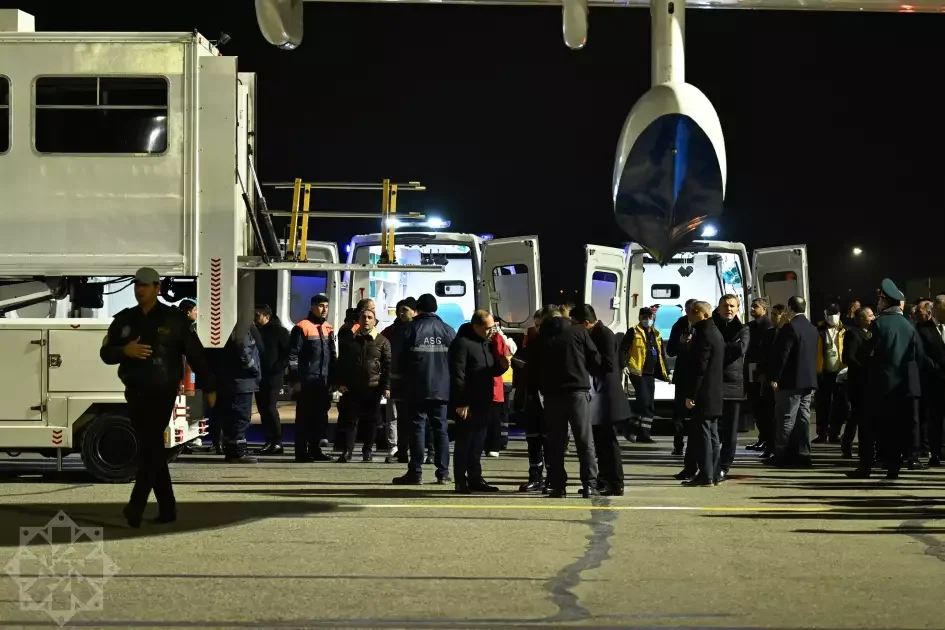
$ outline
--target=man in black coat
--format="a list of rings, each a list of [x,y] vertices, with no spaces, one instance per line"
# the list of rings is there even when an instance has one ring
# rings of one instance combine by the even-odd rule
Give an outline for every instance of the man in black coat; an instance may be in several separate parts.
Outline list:
[[[566,498],[567,475],[564,464],[569,423],[574,435],[580,464],[580,472],[584,497],[600,496],[597,484],[598,472],[589,411],[591,380],[590,373],[599,371],[601,362],[600,354],[585,328],[573,326],[569,320],[562,317],[560,310],[554,306],[542,309],[541,326],[533,353],[529,357],[529,379],[535,379],[543,399],[548,436],[547,441],[548,447],[547,460],[549,496],[553,498]]]
[[[871,308],[865,307],[857,310],[854,318],[855,326],[845,328],[844,345],[841,360],[847,367],[846,391],[851,407],[851,412],[841,439],[841,449],[845,458],[852,458],[852,444],[858,428],[872,418],[866,412],[866,367],[869,357],[868,341],[870,337],[869,329],[875,317]],[[859,452],[862,458],[867,451],[874,452],[875,444],[865,442],[863,438],[864,430],[860,428]],[[875,431],[868,428],[864,432],[868,436],[875,435]]]
[[[767,441],[774,442],[771,433],[771,421],[774,412],[772,396],[762,396],[763,386],[760,377],[766,363],[768,349],[765,344],[765,337],[773,325],[769,312],[769,304],[765,298],[757,298],[751,302],[750,313],[752,320],[748,325],[749,333],[749,345],[745,357],[745,379],[747,396],[758,433],[758,440],[746,449],[765,451]]]
[[[685,302],[685,313],[674,323],[666,344],[666,356],[675,358],[672,375],[672,382],[674,386],[674,408],[673,417],[674,439],[674,448],[672,454],[677,456],[684,454],[686,429],[685,425],[689,414],[685,404],[686,399],[685,390],[688,376],[687,376],[689,345],[692,329],[692,325],[689,318],[691,307],[697,300],[691,298]]]
[[[744,377],[744,359],[749,343],[749,329],[741,323],[737,314],[740,307],[740,300],[736,295],[728,294],[721,298],[718,307],[713,315],[713,319],[725,343],[725,351],[723,381],[723,394],[724,400],[722,417],[719,422],[719,432],[721,443],[721,449],[719,463],[720,473],[717,481],[725,481],[733,464],[738,442],[738,432],[743,402],[745,398]]]
[[[262,371],[262,378],[259,389],[256,393],[256,403],[262,424],[266,432],[266,444],[257,452],[262,455],[278,455],[283,453],[281,421],[277,405],[280,391],[284,383],[284,378],[289,362],[289,332],[266,303],[255,306],[255,324],[262,339],[261,355]]]
[[[377,332],[375,311],[365,309],[360,313],[357,331],[344,341],[339,342],[340,348],[337,371],[337,385],[348,407],[346,417],[338,419],[344,429],[344,451],[337,461],[342,464],[353,461],[359,425],[363,427],[365,438],[362,449],[362,460],[368,462],[373,460],[373,446],[380,417],[381,397],[390,398],[391,348],[389,340]]]
[[[449,348],[450,408],[456,420],[456,432],[453,473],[456,493],[469,494],[473,492],[497,492],[498,488],[487,483],[482,477],[481,458],[488,428],[494,419],[496,410],[493,401],[495,376],[501,376],[509,367],[509,359],[504,356],[497,356],[491,339],[494,333],[495,320],[487,310],[476,310],[469,322],[462,325]]]
[[[571,311],[572,324],[584,326],[601,355],[600,370],[592,375],[592,396],[590,409],[593,439],[598,465],[598,484],[602,495],[609,496],[622,496],[624,492],[624,477],[621,452],[614,425],[626,422],[631,416],[629,402],[622,386],[617,354],[616,334],[596,318],[596,312],[590,304],[583,304]]]
[[[817,385],[817,352],[819,335],[816,328],[805,315],[807,304],[804,298],[795,296],[789,299],[784,317],[788,320],[779,331],[772,349],[767,374],[771,388],[775,393],[775,455],[765,463],[775,466],[783,466],[791,464],[811,465],[810,432],[811,400]],[[797,446],[796,453],[788,451],[793,444]]]
[[[690,343],[690,360],[686,390],[686,407],[692,411],[690,446],[695,454],[699,474],[685,481],[682,485],[695,486],[709,486],[717,484],[720,478],[720,446],[718,422],[723,413],[723,394],[725,343],[721,334],[711,316],[712,308],[710,303],[699,301],[692,305],[690,318],[693,324],[693,331]]]
[[[932,305],[931,318],[918,325],[917,330],[922,341],[925,358],[921,371],[922,381],[921,386],[923,402],[922,408],[925,414],[930,448],[930,466],[941,466],[943,442],[943,431],[945,431],[945,294],[936,296]]]

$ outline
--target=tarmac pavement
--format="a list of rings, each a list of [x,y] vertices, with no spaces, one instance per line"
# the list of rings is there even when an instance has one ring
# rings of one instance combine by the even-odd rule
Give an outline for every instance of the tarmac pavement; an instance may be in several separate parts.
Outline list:
[[[945,583],[945,469],[905,472],[899,481],[849,480],[841,473],[850,468],[834,445],[816,446],[814,469],[772,470],[760,466],[751,452],[740,451],[731,480],[715,488],[684,488],[669,476],[681,468],[681,458],[670,457],[671,441],[662,437],[657,445],[624,445],[627,495],[615,498],[554,500],[516,491],[528,471],[523,442],[517,440],[498,458],[484,458],[485,478],[502,489],[498,495],[468,497],[453,494],[451,487],[435,485],[432,467],[426,467],[427,486],[398,488],[389,484],[405,467],[377,462],[294,464],[290,454],[251,465],[229,465],[213,455],[183,456],[172,467],[180,517],[176,524],[127,529],[120,512],[131,486],[93,483],[69,457],[64,474],[36,475],[55,461],[26,456],[0,459],[0,621],[0,628],[57,627],[56,614],[71,627],[136,628],[502,628],[579,626],[589,628],[944,628],[942,588]],[[74,543],[70,527],[50,545],[41,535],[61,510],[64,526],[74,524],[81,537]],[[574,456],[567,463],[572,480],[578,475]]]

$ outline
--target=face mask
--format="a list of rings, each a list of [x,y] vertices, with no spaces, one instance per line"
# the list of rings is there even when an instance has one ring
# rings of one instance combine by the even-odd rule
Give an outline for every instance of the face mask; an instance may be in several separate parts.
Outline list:
[[[647,328],[651,327],[653,321],[649,320],[644,320],[640,322],[640,324],[643,328]]]
[[[836,326],[839,322],[839,315],[827,315],[826,318],[827,323],[832,326]]]

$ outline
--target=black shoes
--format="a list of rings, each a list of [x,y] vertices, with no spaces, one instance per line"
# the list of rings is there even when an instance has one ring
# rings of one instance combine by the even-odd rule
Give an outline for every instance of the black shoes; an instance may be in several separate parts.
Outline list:
[[[542,492],[545,487],[544,481],[539,479],[526,482],[519,487],[519,492]]]
[[[455,483],[454,492],[458,494],[489,493],[499,492],[499,488],[489,485],[485,480],[481,479],[480,480],[465,483],[461,482]],[[447,483],[450,481],[447,477],[443,483]]]
[[[352,461],[354,457],[352,453],[344,453],[336,460],[338,464],[339,463],[347,463]]]
[[[686,481],[683,481],[681,485],[689,487],[700,487],[713,486],[718,484],[718,482],[714,482],[710,480],[702,478],[693,478]]]
[[[471,491],[475,492],[492,493],[499,492],[499,488],[488,484],[484,479],[480,479],[474,482],[469,482],[468,486]]]
[[[284,449],[282,444],[280,443],[267,442],[257,453],[259,455],[280,455],[284,454]]]
[[[140,528],[142,520],[141,514],[133,512],[130,506],[125,506],[122,511],[123,514],[129,527],[136,529]]]
[[[255,464],[258,462],[257,458],[245,453],[237,456],[225,456],[225,462],[229,464]]]
[[[685,469],[673,475],[674,479],[681,480],[688,480],[694,477],[696,473]]]
[[[412,473],[408,473],[400,477],[397,477],[392,480],[392,484],[397,485],[423,485],[422,475],[416,475]]]
[[[680,446],[675,446],[671,454],[674,456],[680,456],[684,455],[684,448]]]
[[[135,529],[139,529],[142,523],[142,515],[133,511],[130,505],[126,505],[122,510],[123,515],[129,527]],[[157,517],[150,519],[149,523],[156,524],[169,524],[175,522],[177,518],[176,512],[167,512],[163,513],[159,513]]]
[[[163,514],[159,513],[157,517],[149,521],[154,524],[169,524],[174,522],[178,519],[176,513],[169,513]]]

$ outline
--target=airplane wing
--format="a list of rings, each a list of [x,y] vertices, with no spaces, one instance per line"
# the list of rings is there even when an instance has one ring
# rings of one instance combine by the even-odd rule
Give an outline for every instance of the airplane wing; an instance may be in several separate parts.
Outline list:
[[[562,8],[563,34],[565,42],[572,49],[582,49],[587,37],[587,12],[590,7],[633,8],[645,8],[651,6],[649,0],[255,0],[258,24],[265,38],[273,45],[289,50],[296,48],[300,45],[303,33],[303,2],[378,2],[408,4],[453,4],[495,6],[508,6],[517,5],[558,7]],[[912,0],[908,4],[895,0],[687,0],[685,4],[686,8],[707,9],[793,10],[800,11],[926,13],[945,13],[945,0]]]

